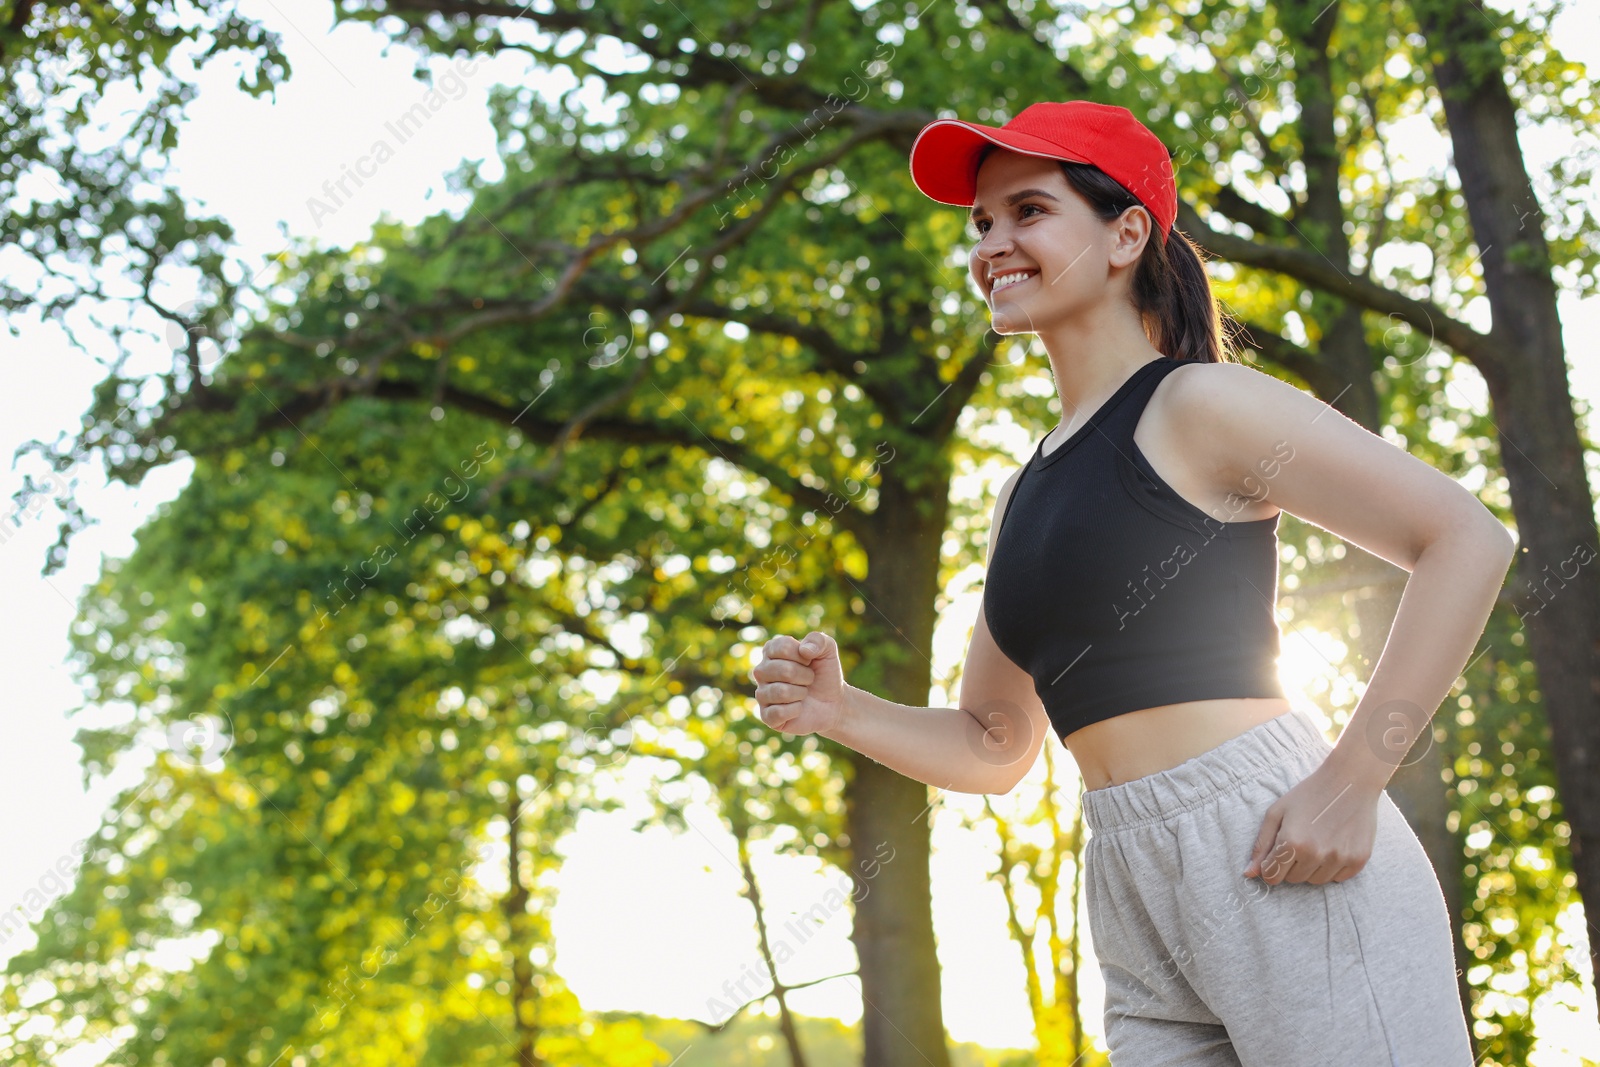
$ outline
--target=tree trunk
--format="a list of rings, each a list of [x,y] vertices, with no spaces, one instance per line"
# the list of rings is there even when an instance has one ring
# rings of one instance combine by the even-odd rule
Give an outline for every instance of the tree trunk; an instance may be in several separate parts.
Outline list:
[[[845,791],[850,847],[860,870],[875,863],[855,904],[853,938],[859,961],[863,999],[863,1067],[950,1067],[942,1016],[940,973],[932,920],[929,868],[929,788],[860,754],[853,754],[851,779]],[[885,467],[873,523],[866,534],[870,571],[861,586],[869,642],[851,682],[899,703],[924,707],[928,696],[940,545],[948,508],[943,480],[930,479],[940,492],[913,491],[905,483],[902,470]]]
[[[1049,924],[1049,950],[1053,978],[1052,1003],[1049,1010],[1057,1036],[1051,1050],[1052,1062],[1071,1067],[1081,1060],[1083,1038],[1078,1000],[1077,941],[1078,876],[1082,865],[1081,842],[1078,835],[1063,825],[1052,739],[1047,739],[1044,748],[1047,772],[1044,793],[1045,814],[1051,833],[1048,876],[1041,888],[1041,918]],[[1074,928],[1069,932],[1062,930],[1059,901],[1062,874],[1069,859],[1073,866],[1074,880],[1069,896]]]
[[[1025,927],[1021,920],[1015,893],[1011,881],[1011,873],[1018,865],[1027,863],[1026,857],[1019,855],[1014,839],[1006,820],[994,811],[992,803],[985,797],[985,808],[993,823],[998,837],[1000,861],[993,877],[1000,890],[1006,910],[1007,927],[1018,949],[1024,973],[1026,996],[1034,1029],[1037,1057],[1043,1065],[1050,1042],[1049,1008],[1044,1002],[1042,983],[1033,948],[1037,927],[1038,915],[1032,925]],[[1030,871],[1030,880],[1036,876],[1036,872]],[[1041,905],[1039,915],[1046,911]]]
[[[520,842],[521,830],[518,820],[523,806],[516,784],[511,782],[510,796],[507,863],[508,891],[502,903],[508,931],[506,948],[511,972],[511,997],[516,1067],[544,1067],[544,1061],[536,1055],[535,1047],[539,1033],[535,1009],[535,993],[530,953],[532,940],[529,935],[527,913],[530,895],[521,870],[524,852]]]
[[[798,1033],[798,1029],[787,999],[788,988],[780,981],[772,949],[759,887],[749,852],[749,827],[741,811],[731,821],[737,844],[739,864],[746,886],[745,892],[754,910],[758,935],[758,946],[772,986],[772,996],[776,999],[779,1009],[779,1027],[789,1054],[791,1067],[808,1067]]]
[[[1480,257],[1492,318],[1491,343],[1476,364],[1486,380],[1503,447],[1500,456],[1509,481],[1520,543],[1512,583],[1526,599],[1518,609],[1538,671],[1540,694],[1553,738],[1562,812],[1570,827],[1571,866],[1587,911],[1591,963],[1600,974],[1600,727],[1600,567],[1593,566],[1600,549],[1571,396],[1541,210],[1532,189],[1518,141],[1515,108],[1504,83],[1505,59],[1486,10],[1437,0],[1416,0],[1413,6],[1431,50],[1430,58],[1450,132],[1454,157]]]
[[[855,903],[853,938],[858,957],[863,1008],[863,1067],[949,1067],[942,1016],[940,976],[933,932],[928,862],[929,856],[928,788],[866,757],[858,758],[846,799],[852,850],[864,862],[875,855],[879,861],[878,873]],[[912,702],[904,696],[888,696],[902,703]]]

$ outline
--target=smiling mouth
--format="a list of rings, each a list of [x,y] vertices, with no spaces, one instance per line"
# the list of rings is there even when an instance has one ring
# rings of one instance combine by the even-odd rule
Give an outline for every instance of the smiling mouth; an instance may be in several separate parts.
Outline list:
[[[992,288],[990,292],[991,297],[1014,286],[1030,280],[1037,275],[1036,270],[1024,273],[1007,276],[1004,281]]]

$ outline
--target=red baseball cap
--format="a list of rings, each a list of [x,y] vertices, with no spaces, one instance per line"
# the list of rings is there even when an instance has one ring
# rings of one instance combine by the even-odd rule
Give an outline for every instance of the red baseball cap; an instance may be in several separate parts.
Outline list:
[[[915,185],[927,196],[940,203],[970,207],[975,201],[978,154],[989,143],[1020,153],[1094,165],[1138,199],[1150,212],[1165,238],[1176,219],[1177,201],[1172,157],[1163,143],[1126,108],[1080,100],[1031,104],[1001,128],[941,118],[926,125],[918,134],[910,152],[910,170]]]

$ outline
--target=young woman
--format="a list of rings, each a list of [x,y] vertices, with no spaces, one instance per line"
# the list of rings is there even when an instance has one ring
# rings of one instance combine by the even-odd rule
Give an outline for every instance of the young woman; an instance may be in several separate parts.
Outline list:
[[[1513,557],[1512,537],[1467,489],[1298,389],[1225,357],[1215,302],[1195,247],[1174,227],[1177,199],[1169,152],[1127,109],[1075,101],[1034,104],[1000,128],[942,119],[927,125],[911,149],[912,178],[932,200],[972,208],[971,274],[1000,334],[1036,333],[1045,348],[1066,415],[999,492],[984,593],[964,665],[959,708],[908,708],[847,685],[830,635],[774,636],[752,673],[763,722],[788,734],[823,734],[919,781],[963,792],[1008,792],[1021,780],[1052,728],[1071,752],[1085,781],[1087,909],[1107,993],[1103,1021],[1114,1067],[1344,1065],[1367,1067],[1472,1067],[1443,894],[1423,848],[1383,788],[1468,661]],[[1391,634],[1358,707],[1334,745],[1307,714],[1290,707],[1276,674],[1277,521],[1284,509],[1410,572]]]

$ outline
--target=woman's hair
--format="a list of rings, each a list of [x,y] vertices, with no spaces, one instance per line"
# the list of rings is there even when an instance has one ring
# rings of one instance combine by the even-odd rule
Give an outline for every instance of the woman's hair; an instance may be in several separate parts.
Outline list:
[[[1163,242],[1158,223],[1152,229],[1132,278],[1131,297],[1152,346],[1169,358],[1206,362],[1235,362],[1229,344],[1224,341],[1222,317],[1203,265],[1200,251],[1185,234],[1173,227]],[[1127,208],[1143,203],[1093,164],[1058,161],[1067,183],[1087,201],[1096,214],[1107,222],[1118,219]],[[990,144],[978,156],[978,166],[998,146]]]

